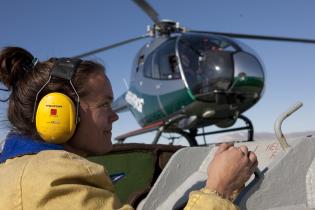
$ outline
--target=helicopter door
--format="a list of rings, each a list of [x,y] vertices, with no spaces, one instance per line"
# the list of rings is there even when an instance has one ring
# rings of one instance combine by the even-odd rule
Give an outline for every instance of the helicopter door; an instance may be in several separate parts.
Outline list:
[[[182,79],[177,57],[176,54],[176,37],[175,37],[168,40],[164,43],[158,48],[156,50],[155,56],[153,61],[155,70],[159,72],[160,77],[157,81],[158,87],[157,91],[161,109],[166,115],[170,115],[179,110],[184,106],[191,102],[192,100],[185,87],[185,85]]]

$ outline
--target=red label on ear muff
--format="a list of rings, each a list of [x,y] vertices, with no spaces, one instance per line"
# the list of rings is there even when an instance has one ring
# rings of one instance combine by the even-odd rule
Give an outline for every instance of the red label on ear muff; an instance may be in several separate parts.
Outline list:
[[[50,111],[50,115],[54,115],[53,116],[57,115],[57,109],[51,109]]]

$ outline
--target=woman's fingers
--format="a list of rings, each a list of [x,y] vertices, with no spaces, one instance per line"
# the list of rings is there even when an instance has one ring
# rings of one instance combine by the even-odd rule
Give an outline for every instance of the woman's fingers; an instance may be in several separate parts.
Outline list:
[[[228,149],[231,147],[233,147],[233,144],[231,143],[222,143],[224,144],[220,144],[215,154],[215,155],[219,154]]]
[[[239,148],[245,156],[248,156],[248,150],[247,146],[242,145],[242,146],[239,147]]]
[[[251,151],[249,151],[247,146],[243,145],[242,145],[239,147],[234,147],[233,144],[222,143],[218,148],[215,154],[216,155],[220,155],[227,152],[227,153],[234,154],[234,160],[235,162],[238,158],[239,167],[244,168],[242,169],[248,172],[248,171],[252,174],[256,169],[258,164],[257,157],[255,153]]]
[[[255,153],[250,151],[248,154],[248,156],[251,166],[252,166],[257,163],[257,157]]]
[[[251,174],[254,173],[258,165],[257,157],[255,153],[253,152],[249,152],[248,156],[249,160],[250,167],[249,169]]]

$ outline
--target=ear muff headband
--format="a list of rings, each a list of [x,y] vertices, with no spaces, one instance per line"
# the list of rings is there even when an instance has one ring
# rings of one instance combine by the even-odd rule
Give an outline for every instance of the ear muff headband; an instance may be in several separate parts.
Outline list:
[[[82,61],[81,59],[63,58],[58,59],[54,59],[54,65],[51,71],[50,76],[48,80],[37,93],[35,100],[33,112],[32,122],[36,121],[36,127],[37,131],[43,140],[52,143],[60,144],[65,142],[70,139],[73,135],[75,131],[76,126],[79,121],[79,97],[77,92],[71,81],[79,65]],[[49,84],[52,78],[61,80],[69,83],[77,97],[76,98],[76,106],[73,102],[69,97],[64,94],[60,93],[51,93],[43,97],[39,103],[37,108],[38,98],[43,89]]]

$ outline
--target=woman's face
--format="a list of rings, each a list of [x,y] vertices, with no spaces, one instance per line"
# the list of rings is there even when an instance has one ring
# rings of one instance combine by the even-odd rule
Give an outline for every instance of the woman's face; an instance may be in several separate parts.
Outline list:
[[[111,109],[112,99],[113,101],[113,95],[112,88],[110,82],[103,72],[98,72],[91,74],[87,80],[87,88],[89,93],[84,97],[80,97],[80,122],[78,126],[75,134],[73,138],[67,143],[75,152],[83,154],[92,155],[97,155],[104,154],[110,151],[112,147],[111,137],[112,123],[118,119],[118,115]]]

